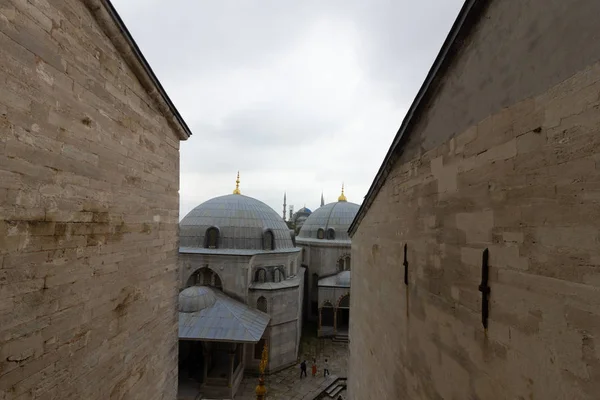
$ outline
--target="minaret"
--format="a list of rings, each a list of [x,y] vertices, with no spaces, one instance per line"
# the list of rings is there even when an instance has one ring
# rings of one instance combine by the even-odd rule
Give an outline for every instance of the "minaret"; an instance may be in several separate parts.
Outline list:
[[[283,207],[283,216],[284,222],[286,219],[286,209],[287,211],[286,202],[286,192],[284,192]]]
[[[346,202],[347,200],[347,199],[344,193],[344,184],[342,184],[342,189],[341,194],[338,198],[338,202]]]
[[[323,193],[322,191],[321,197],[321,201],[320,205],[321,207],[324,206],[325,202],[324,204],[324,198]]]
[[[240,177],[239,171],[238,170],[236,182],[236,187],[232,194],[235,194],[240,195],[241,193],[239,189]]]
[[[289,212],[289,220],[291,221],[293,220],[293,216],[294,206],[292,205],[290,205]]]

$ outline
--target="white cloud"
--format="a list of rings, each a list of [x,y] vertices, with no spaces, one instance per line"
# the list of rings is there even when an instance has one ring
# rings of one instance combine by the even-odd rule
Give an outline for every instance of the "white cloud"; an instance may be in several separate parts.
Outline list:
[[[461,5],[461,0],[429,0],[420,2],[375,0],[371,2],[333,0],[326,2],[309,0],[298,2],[279,0],[262,1],[228,0],[195,2],[172,0],[167,9],[160,0],[113,0],[137,42],[194,134],[181,148],[181,217],[200,202],[233,191],[236,171],[242,171],[242,193],[261,199],[281,214],[283,192],[288,191],[288,202],[297,209],[305,204],[312,209],[318,207],[322,189],[328,202],[336,200],[344,181],[349,200],[358,203],[362,201],[406,112],[440,47]]]

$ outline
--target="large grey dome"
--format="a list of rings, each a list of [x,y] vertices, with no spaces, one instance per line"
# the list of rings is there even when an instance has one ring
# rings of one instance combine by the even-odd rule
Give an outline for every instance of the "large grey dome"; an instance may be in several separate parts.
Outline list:
[[[328,230],[333,229],[336,240],[350,240],[348,233],[349,227],[361,206],[357,204],[345,201],[337,201],[339,202],[330,203],[323,206],[314,211],[305,221],[299,233],[298,238],[319,239],[319,230],[323,229],[323,240],[327,240],[331,236],[328,236]]]
[[[206,235],[209,228],[214,227],[219,231],[218,249],[242,249],[263,250],[265,247],[264,243],[265,233],[269,231],[273,234],[275,250],[294,247],[288,227],[282,218],[271,207],[256,199],[239,194],[232,194],[214,198],[202,203],[187,214],[180,222],[180,247],[206,248]]]

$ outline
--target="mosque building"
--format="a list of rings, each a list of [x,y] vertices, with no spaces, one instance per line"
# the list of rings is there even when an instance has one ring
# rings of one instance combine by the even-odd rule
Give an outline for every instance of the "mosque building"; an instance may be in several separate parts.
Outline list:
[[[348,234],[348,229],[360,207],[357,203],[348,202],[342,185],[342,191],[337,202],[324,204],[323,194],[321,198],[321,207],[311,213],[303,220],[296,239],[296,245],[302,249],[302,265],[307,269],[305,299],[305,315],[307,319],[318,322],[318,336],[332,336],[347,340],[349,321],[351,267],[351,240]]]
[[[312,211],[308,208],[304,206],[296,212],[294,213],[292,204],[289,210],[289,219],[287,222],[288,226],[296,237],[299,233],[299,232],[307,218],[311,215]],[[286,210],[286,196],[284,193],[284,206],[283,217],[285,220]],[[325,205],[324,204],[324,198],[322,193],[321,198],[321,206]]]
[[[239,173],[233,193],[208,200],[190,211],[180,222],[179,272],[180,276],[179,313],[180,377],[197,385],[204,395],[216,398],[233,398],[245,371],[257,371],[265,343],[269,349],[268,372],[272,373],[296,363],[301,335],[305,269],[300,264],[301,248],[295,246],[290,230],[281,216],[269,206],[259,200],[240,194]]]

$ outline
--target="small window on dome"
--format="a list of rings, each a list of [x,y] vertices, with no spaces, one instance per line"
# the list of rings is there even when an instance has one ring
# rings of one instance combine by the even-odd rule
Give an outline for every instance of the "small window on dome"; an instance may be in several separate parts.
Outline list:
[[[275,248],[274,236],[271,230],[264,232],[263,239],[263,249],[266,250],[274,250]]]
[[[335,230],[333,228],[329,228],[327,231],[327,239],[330,240],[334,240],[335,238]]]
[[[208,248],[213,249],[218,248],[219,235],[219,231],[218,228],[214,227],[209,227],[206,232],[205,243],[205,248]]]
[[[324,230],[321,228],[319,228],[317,232],[317,238],[320,239],[324,239]]]

